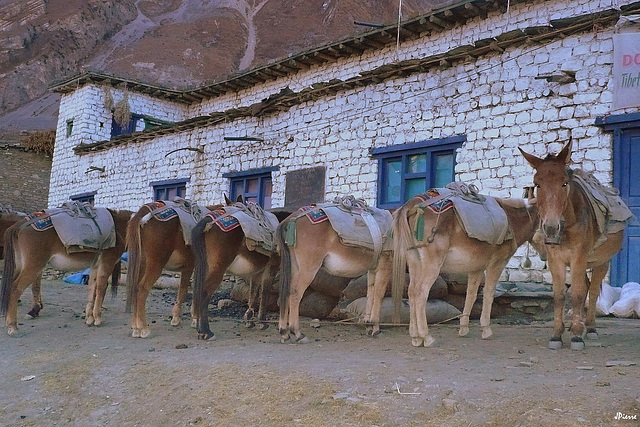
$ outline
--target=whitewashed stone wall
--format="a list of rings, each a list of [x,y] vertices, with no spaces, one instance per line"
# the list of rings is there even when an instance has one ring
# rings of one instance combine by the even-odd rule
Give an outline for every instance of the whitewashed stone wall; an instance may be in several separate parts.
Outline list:
[[[522,187],[531,183],[532,171],[516,148],[520,147],[537,155],[558,151],[571,134],[574,140],[573,164],[595,173],[604,184],[612,181],[612,138],[594,126],[594,119],[611,110],[612,29],[594,33],[587,33],[547,43],[520,47],[448,68],[391,80],[299,105],[274,116],[241,120],[161,137],[149,142],[120,145],[103,152],[75,155],[71,149],[79,143],[109,139],[110,114],[103,106],[103,88],[88,85],[62,99],[49,202],[53,207],[77,192],[96,191],[96,204],[135,210],[153,197],[149,182],[190,177],[186,196],[202,203],[218,203],[230,185],[223,173],[278,166],[280,170],[273,172],[273,206],[283,206],[287,171],[319,165],[326,166],[326,200],[345,193],[365,198],[372,206],[376,200],[377,162],[368,154],[370,149],[465,134],[467,141],[457,154],[456,178],[477,185],[482,192],[498,196],[521,197]],[[325,68],[312,67],[307,71],[234,94],[225,95],[188,108],[130,93],[132,112],[174,121],[255,103],[287,87],[295,91],[335,78],[345,79],[395,60],[427,56],[518,28],[548,24],[550,19],[569,17],[611,7],[610,2],[586,1],[545,1],[514,5],[507,15],[494,13],[485,20],[477,18],[437,37],[417,40],[376,52],[367,52],[360,58],[346,59]],[[551,281],[536,257],[531,270],[519,268],[526,251],[523,246],[509,264],[501,280],[522,281]],[[541,74],[557,73],[561,70],[576,71],[576,82],[565,85],[534,78]],[[224,142],[224,136],[262,136],[264,142]],[[181,151],[166,156],[170,151],[185,147],[203,147],[204,153]],[[74,118],[74,134],[65,138],[65,128],[67,119]],[[106,167],[105,172],[86,172],[89,166]],[[121,93],[114,91],[116,102]]]

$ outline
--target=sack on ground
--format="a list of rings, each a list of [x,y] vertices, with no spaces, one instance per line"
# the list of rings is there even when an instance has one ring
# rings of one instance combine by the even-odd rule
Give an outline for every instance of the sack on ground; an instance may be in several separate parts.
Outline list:
[[[460,315],[462,313],[456,307],[444,301],[435,299],[427,301],[426,308],[427,319],[428,323],[436,323],[451,319]],[[363,322],[366,308],[366,297],[362,297],[350,303],[346,308],[348,314],[359,322]],[[392,323],[394,309],[393,298],[384,298],[381,306],[380,315],[380,323]],[[408,300],[404,299],[401,304],[400,319],[400,323],[409,323],[410,315]]]

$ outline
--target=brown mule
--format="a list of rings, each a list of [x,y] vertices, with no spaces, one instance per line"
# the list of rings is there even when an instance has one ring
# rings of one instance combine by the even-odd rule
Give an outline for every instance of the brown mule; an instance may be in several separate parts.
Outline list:
[[[564,331],[564,303],[565,299],[566,267],[570,267],[571,274],[570,297],[572,310],[571,323],[571,349],[580,350],[585,348],[583,337],[586,326],[587,338],[597,338],[595,323],[595,305],[600,292],[602,281],[608,271],[610,260],[621,248],[624,230],[602,236],[599,230],[596,218],[587,196],[572,178],[571,173],[567,166],[570,160],[571,148],[571,139],[563,148],[557,156],[549,154],[543,159],[527,153],[520,149],[525,158],[535,170],[534,181],[537,193],[536,197],[540,218],[540,228],[546,240],[545,248],[552,277],[554,300],[554,326],[549,348],[554,349],[562,348],[562,335]],[[590,298],[585,322],[583,314],[587,293]],[[587,275],[587,268],[592,270],[591,279]]]
[[[4,213],[0,212],[0,259],[4,259],[4,236],[7,229],[16,223],[24,220],[25,216],[24,214],[16,213]],[[40,312],[43,308],[41,293],[41,277],[39,276],[34,283],[31,284],[32,294],[32,307],[26,315],[30,318],[34,318],[39,316]]]
[[[7,230],[5,238],[5,252],[4,270],[0,292],[0,314],[5,315],[9,335],[17,334],[17,307],[18,299],[27,287],[36,281],[48,262],[54,269],[76,271],[91,267],[88,301],[86,307],[86,324],[99,326],[102,322],[101,313],[108,277],[112,275],[112,293],[116,293],[119,274],[119,260],[125,248],[126,226],[132,212],[109,210],[113,218],[116,232],[116,245],[112,248],[99,252],[78,252],[69,254],[53,228],[45,231],[37,231],[25,223],[17,223]]]
[[[535,206],[531,207],[525,201],[517,199],[496,199],[505,212],[513,238],[496,245],[490,244],[468,236],[457,217],[454,209],[450,209],[438,214],[424,208],[423,219],[423,234],[430,237],[422,241],[417,241],[415,235],[417,207],[424,199],[416,197],[410,200],[394,213],[393,231],[394,235],[394,253],[392,291],[394,298],[398,302],[405,279],[405,270],[408,265],[410,280],[408,291],[410,311],[409,333],[414,346],[429,346],[436,340],[429,334],[426,315],[426,304],[431,287],[440,273],[466,273],[468,277],[467,293],[458,335],[463,336],[469,332],[469,316],[476,299],[479,287],[484,277],[483,306],[480,321],[483,339],[491,336],[490,318],[496,284],[502,271],[519,246],[533,238],[537,223],[537,212]]]
[[[131,218],[127,227],[128,272],[127,277],[127,312],[133,310],[132,323],[132,336],[144,338],[149,336],[150,330],[146,320],[146,300],[154,284],[160,276],[163,269],[180,272],[181,277],[175,303],[173,307],[171,325],[176,326],[181,323],[182,311],[182,306],[187,296],[189,286],[195,263],[192,249],[185,242],[180,219],[175,217],[166,221],[161,221],[152,216],[143,224],[143,218],[158,207],[154,202],[142,206]],[[196,326],[193,305],[191,310],[192,320],[192,327]],[[206,207],[212,209],[222,205]]]
[[[249,279],[252,290],[252,297],[249,302],[249,307],[245,316],[246,321],[252,321],[256,296],[254,289],[260,289],[258,321],[264,321],[266,317],[266,305],[263,301],[266,290],[273,282],[279,263],[279,259],[276,254],[269,256],[247,248],[247,240],[242,228],[239,226],[229,231],[224,231],[212,224],[213,218],[207,215],[195,227],[192,231],[192,247],[195,258],[195,264],[193,294],[193,305],[197,321],[198,339],[214,339],[214,334],[210,328],[208,317],[208,306],[212,296],[219,287],[225,273],[234,275]],[[285,213],[280,213],[275,215],[279,220]],[[228,205],[232,204],[229,199],[225,197]],[[255,287],[260,282],[259,288]]]
[[[282,259],[280,270],[281,282],[279,298],[280,311],[279,330],[283,344],[293,333],[296,342],[308,342],[299,325],[299,308],[302,297],[320,269],[324,268],[330,275],[341,277],[358,277],[367,272],[368,276],[367,305],[365,315],[369,335],[376,335],[379,331],[379,321],[370,321],[371,313],[377,312],[379,320],[380,305],[391,276],[391,252],[382,252],[378,260],[374,259],[374,251],[363,247],[347,246],[341,243],[339,236],[328,221],[312,224],[306,216],[300,216],[295,221],[295,245],[289,246],[286,241],[287,230],[293,218],[286,219],[279,225],[277,234],[279,251]]]

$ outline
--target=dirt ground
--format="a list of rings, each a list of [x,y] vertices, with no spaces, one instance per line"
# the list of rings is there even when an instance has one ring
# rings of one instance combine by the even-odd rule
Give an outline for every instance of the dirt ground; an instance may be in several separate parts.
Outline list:
[[[406,327],[386,328],[377,338],[366,337],[363,325],[323,322],[318,329],[312,328],[308,317],[301,320],[310,344],[280,344],[275,322],[268,330],[247,329],[234,313],[212,308],[212,329],[218,337],[214,342],[199,341],[187,320],[177,327],[170,326],[170,304],[175,294],[175,289],[155,289],[148,303],[153,335],[146,339],[132,339],[124,306],[124,288],[114,300],[107,296],[103,324],[99,327],[87,327],[82,319],[87,287],[47,279],[43,284],[44,309],[40,318],[29,320],[24,318],[30,304],[30,292],[24,293],[19,311],[21,336],[16,338],[0,333],[0,426],[368,426],[639,426],[640,420],[640,319],[598,318],[600,339],[581,351],[546,349],[551,330],[549,321],[517,326],[495,318],[494,337],[482,341],[476,320],[468,337],[458,337],[456,322],[431,327],[437,341],[432,348],[412,348]]]

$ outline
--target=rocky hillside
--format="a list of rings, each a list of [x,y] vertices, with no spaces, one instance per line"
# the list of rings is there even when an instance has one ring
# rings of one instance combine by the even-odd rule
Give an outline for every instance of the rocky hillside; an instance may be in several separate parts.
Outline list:
[[[47,90],[52,82],[89,68],[172,88],[195,87],[234,73],[276,60],[309,48],[354,35],[367,29],[353,21],[389,25],[398,19],[398,0],[95,0],[0,0],[0,135],[15,135],[25,130],[55,128],[58,99]],[[403,0],[402,17],[408,18],[442,4],[443,0]]]

